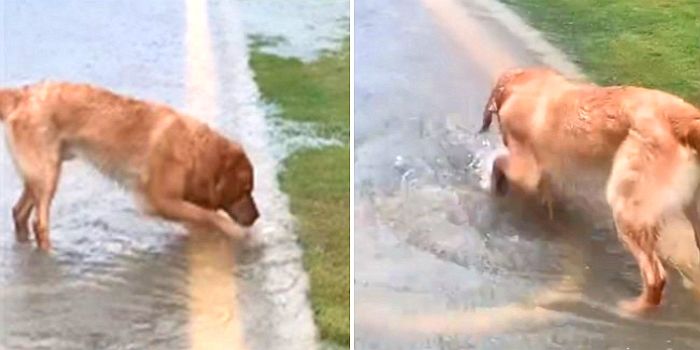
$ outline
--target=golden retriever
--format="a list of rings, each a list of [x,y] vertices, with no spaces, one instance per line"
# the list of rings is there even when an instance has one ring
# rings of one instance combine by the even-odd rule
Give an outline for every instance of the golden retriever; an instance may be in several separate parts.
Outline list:
[[[28,219],[36,207],[33,231],[39,248],[49,250],[51,246],[49,238],[49,216],[51,202],[55,192],[63,160],[79,157],[94,165],[99,171],[134,192],[147,213],[157,215],[163,218],[236,236],[240,231],[233,220],[244,226],[251,226],[260,215],[251,194],[253,187],[253,167],[241,146],[229,140],[195,119],[178,113],[169,107],[125,97],[95,86],[62,82],[42,82],[19,88],[0,89],[0,120],[5,122],[9,148],[18,171],[24,182],[23,191],[13,210],[17,241],[27,241],[29,237]],[[220,208],[231,217],[217,213]]]
[[[509,191],[541,195],[549,199],[551,186],[595,170],[607,175],[606,199],[610,206],[619,238],[631,252],[639,265],[643,284],[642,294],[632,301],[622,302],[620,306],[629,311],[643,311],[659,304],[666,280],[665,272],[656,251],[659,228],[666,216],[675,212],[683,212],[692,224],[697,244],[700,249],[700,220],[697,210],[697,194],[700,181],[700,110],[680,98],[657,90],[628,86],[603,87],[592,84],[570,81],[556,71],[543,68],[512,69],[501,75],[493,88],[484,111],[482,132],[487,131],[494,115],[498,118],[503,142],[509,152],[494,161],[492,171],[492,191],[501,195]]]

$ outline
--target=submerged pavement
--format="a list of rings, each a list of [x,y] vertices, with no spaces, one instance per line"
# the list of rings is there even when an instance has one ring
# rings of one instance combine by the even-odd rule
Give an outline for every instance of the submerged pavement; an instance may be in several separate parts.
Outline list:
[[[510,29],[523,23],[493,1],[417,0],[355,1],[355,179],[354,284],[355,346],[359,349],[532,349],[551,348],[576,349],[693,349],[700,346],[699,301],[683,287],[677,273],[669,268],[670,281],[663,306],[649,318],[629,318],[619,314],[615,303],[639,293],[639,275],[633,260],[619,243],[604,209],[595,208],[585,211],[570,205],[558,208],[551,222],[545,209],[536,203],[494,199],[483,188],[487,164],[500,144],[497,132],[478,136],[483,107],[495,76],[506,67],[548,63],[577,76],[576,68],[568,64],[559,53],[544,45],[538,33],[518,28],[516,35]],[[690,243],[685,232],[670,241]]]
[[[110,2],[64,1],[56,4],[39,1],[1,1],[0,6],[0,78],[3,86],[30,83],[44,78],[88,82],[141,98],[166,103],[198,117],[244,145],[256,167],[256,196],[262,215],[248,242],[233,242],[219,235],[189,235],[182,227],[145,217],[138,212],[131,196],[81,162],[66,162],[52,212],[52,253],[46,254],[35,250],[34,246],[15,244],[10,212],[22,186],[5,147],[0,152],[0,329],[0,349],[308,349],[316,347],[316,331],[308,301],[308,277],[302,268],[301,257],[285,195],[279,191],[276,176],[281,155],[273,153],[270,128],[248,63],[245,18],[238,1],[214,0],[208,1],[188,0],[184,1]]]

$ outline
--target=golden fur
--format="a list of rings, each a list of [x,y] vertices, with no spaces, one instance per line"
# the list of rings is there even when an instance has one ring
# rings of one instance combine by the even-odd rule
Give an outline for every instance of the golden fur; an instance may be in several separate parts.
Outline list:
[[[33,229],[39,248],[50,250],[49,229],[49,208],[56,189],[62,161],[76,157],[86,160],[106,175],[136,193],[148,212],[170,220],[236,235],[239,230],[232,219],[244,226],[252,225],[259,215],[251,194],[253,187],[253,167],[239,144],[231,142],[201,122],[178,113],[169,107],[125,97],[94,86],[61,82],[44,82],[17,89],[0,89],[0,121],[5,121],[8,143],[17,169],[24,181],[24,190],[13,210],[17,239],[27,242],[29,234],[28,219],[36,207]],[[231,218],[218,214],[218,209],[223,209]]]
[[[549,200],[551,183],[595,170],[607,175],[606,198],[611,208],[619,238],[633,254],[640,268],[644,287],[640,298],[622,304],[629,310],[640,311],[659,304],[666,279],[665,272],[655,250],[659,227],[664,217],[674,211],[683,211],[692,224],[700,248],[700,220],[696,208],[698,186],[700,182],[700,164],[697,153],[700,148],[700,110],[675,96],[656,90],[627,86],[606,87],[570,81],[555,71],[543,68],[514,69],[503,74],[495,84],[485,108],[482,132],[487,130],[494,114],[498,119],[503,141],[509,154],[498,157],[493,165],[492,182],[494,191],[502,195],[510,189],[527,194],[539,194]]]

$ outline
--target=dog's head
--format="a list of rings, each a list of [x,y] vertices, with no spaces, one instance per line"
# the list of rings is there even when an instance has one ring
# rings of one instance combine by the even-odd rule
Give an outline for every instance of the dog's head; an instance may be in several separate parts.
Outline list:
[[[259,216],[259,213],[255,202],[252,196],[254,181],[253,167],[250,161],[240,146],[230,145],[232,146],[227,148],[222,157],[222,162],[221,169],[216,186],[216,194],[219,198],[220,208],[224,210],[234,221],[245,227],[252,226]]]

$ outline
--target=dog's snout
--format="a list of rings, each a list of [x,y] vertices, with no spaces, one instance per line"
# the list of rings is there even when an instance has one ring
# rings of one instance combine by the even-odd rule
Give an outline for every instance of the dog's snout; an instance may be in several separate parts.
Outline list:
[[[504,196],[508,193],[509,189],[509,185],[508,180],[503,170],[506,161],[504,157],[499,157],[494,162],[492,167],[491,182],[491,189],[493,194],[500,196]]]
[[[249,227],[253,225],[260,215],[256,204],[254,200],[251,196],[246,196],[246,197],[236,202],[228,208],[226,210],[230,217],[239,224],[245,227]]]
[[[240,216],[238,220],[239,224],[240,224],[245,227],[247,227],[251,226],[256,222],[259,217],[259,213],[257,208],[254,202],[252,202],[252,205],[245,214]]]

